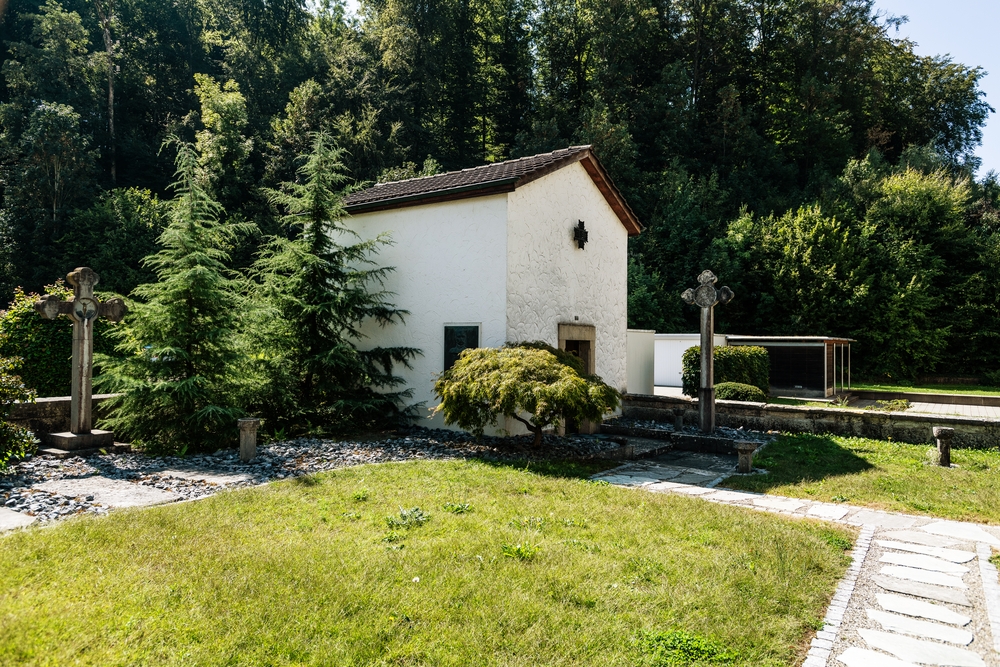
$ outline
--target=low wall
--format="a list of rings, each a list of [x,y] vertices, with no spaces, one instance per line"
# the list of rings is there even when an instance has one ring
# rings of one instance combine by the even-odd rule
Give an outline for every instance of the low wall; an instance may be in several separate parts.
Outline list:
[[[10,419],[13,423],[26,427],[34,433],[52,433],[67,432],[70,428],[71,396],[38,398],[34,403],[15,403],[12,407]],[[103,416],[102,404],[115,394],[98,394],[93,396],[93,407],[95,419]]]
[[[932,431],[933,426],[945,426],[956,429],[952,446],[962,448],[983,448],[1000,446],[1000,421],[977,418],[897,413],[886,413],[845,408],[821,408],[718,400],[716,421],[719,426],[759,430],[844,435],[921,444],[934,442]],[[698,400],[681,397],[669,397],[626,394],[623,398],[623,416],[635,419],[673,422],[675,408],[685,408],[685,423],[697,424]]]

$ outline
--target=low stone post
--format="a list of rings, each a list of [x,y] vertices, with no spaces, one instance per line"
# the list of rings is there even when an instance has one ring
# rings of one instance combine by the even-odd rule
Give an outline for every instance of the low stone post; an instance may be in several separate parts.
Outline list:
[[[757,449],[757,443],[752,441],[736,441],[735,446],[737,450],[739,458],[738,463],[738,473],[743,474],[748,474],[752,472],[752,459],[754,451]]]
[[[237,420],[240,433],[240,460],[247,463],[256,457],[256,451],[257,433],[261,420],[258,418],[242,418]]]
[[[951,467],[951,444],[954,434],[954,429],[947,427],[933,427],[933,434],[936,440],[937,448],[937,464],[943,467]]]
[[[684,425],[684,415],[687,409],[683,408],[673,408],[674,422],[674,429],[677,433],[683,431]]]

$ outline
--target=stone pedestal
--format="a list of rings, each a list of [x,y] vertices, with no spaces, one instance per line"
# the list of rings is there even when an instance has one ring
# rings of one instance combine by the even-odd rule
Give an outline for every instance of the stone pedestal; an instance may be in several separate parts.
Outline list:
[[[114,446],[114,435],[112,431],[92,430],[88,433],[78,433],[66,432],[42,434],[41,439],[44,446],[57,448],[61,450],[72,451],[93,449]]]
[[[947,427],[933,427],[933,433],[937,446],[936,463],[943,467],[951,467],[950,453],[951,449],[951,442],[954,436],[955,429]]]
[[[684,427],[684,416],[686,409],[684,408],[673,408],[674,424],[674,430],[678,432],[682,431]]]
[[[749,441],[738,441],[734,443],[738,453],[738,473],[743,474],[748,474],[752,472],[752,456],[757,447],[757,443]]]
[[[258,418],[242,418],[238,420],[238,424],[240,435],[240,460],[247,463],[256,457],[256,449],[257,433],[261,420]]]

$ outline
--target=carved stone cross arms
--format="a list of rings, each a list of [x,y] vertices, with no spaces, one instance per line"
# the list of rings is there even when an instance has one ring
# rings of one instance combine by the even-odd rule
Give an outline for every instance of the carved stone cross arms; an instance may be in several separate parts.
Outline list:
[[[74,298],[70,301],[64,301],[59,295],[43,294],[35,304],[36,311],[47,319],[54,319],[59,315],[65,315],[75,322],[88,322],[100,316],[114,322],[121,321],[127,310],[125,302],[117,297],[102,303],[94,297],[93,288],[99,281],[99,277],[90,267],[80,267],[67,275],[67,280],[74,288]]]
[[[730,288],[725,286],[718,291],[714,286],[718,278],[709,270],[704,270],[698,278],[699,287],[685,290],[682,294],[682,298],[688,305],[696,305],[703,308],[711,308],[718,304],[726,305],[735,295]]]

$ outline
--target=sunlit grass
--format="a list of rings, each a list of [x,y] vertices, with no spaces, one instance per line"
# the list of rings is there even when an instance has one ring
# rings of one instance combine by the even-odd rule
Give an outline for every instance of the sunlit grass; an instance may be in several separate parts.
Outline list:
[[[993,387],[977,385],[943,385],[931,384],[919,386],[909,386],[854,383],[850,390],[865,391],[875,391],[917,393],[952,394],[981,395],[1000,396],[1000,387]]]
[[[978,450],[952,449],[953,468],[942,468],[931,463],[932,446],[849,437],[804,434],[782,436],[754,458],[754,466],[768,470],[768,475],[730,478],[723,484],[731,488],[825,501],[844,502],[888,510],[931,515],[954,519],[1000,524],[1000,449]]]
[[[72,520],[52,528],[23,531],[0,539],[0,664],[13,665],[651,665],[666,644],[648,637],[687,638],[735,656],[736,665],[792,665],[800,658],[846,565],[851,532],[810,521],[798,521],[673,495],[661,495],[586,482],[587,467],[509,467],[470,462],[417,462],[358,467],[252,489],[224,493],[202,501]]]

